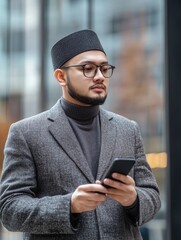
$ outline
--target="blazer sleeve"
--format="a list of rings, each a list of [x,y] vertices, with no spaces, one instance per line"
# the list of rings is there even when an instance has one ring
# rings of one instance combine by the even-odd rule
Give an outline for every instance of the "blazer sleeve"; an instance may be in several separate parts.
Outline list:
[[[141,225],[151,220],[161,207],[161,203],[159,193],[159,189],[156,180],[150,167],[146,159],[143,144],[143,142],[138,125],[134,121],[135,127],[135,154],[136,162],[134,170],[134,178],[138,195],[139,201],[139,216],[138,225]]]
[[[77,230],[71,225],[70,212],[70,204],[71,194],[51,196],[47,196],[40,198],[36,197],[37,188],[36,173],[36,169],[33,157],[19,125],[13,124],[10,129],[5,148],[5,155],[3,169],[3,173],[1,179],[0,208],[0,217],[3,224],[8,230],[13,231],[28,232],[36,234],[73,234]]]

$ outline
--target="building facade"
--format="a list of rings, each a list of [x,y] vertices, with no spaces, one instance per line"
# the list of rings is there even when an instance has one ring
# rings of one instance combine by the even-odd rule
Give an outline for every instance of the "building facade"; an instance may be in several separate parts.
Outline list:
[[[165,219],[166,207],[166,188],[165,184],[167,161],[165,134],[165,107],[164,48],[164,0],[131,0],[127,1],[121,0],[51,0],[0,0],[0,63],[1,67],[0,94],[0,168],[2,167],[3,157],[3,149],[10,124],[15,121],[38,113],[51,107],[61,95],[61,90],[53,76],[53,69],[50,54],[51,47],[60,38],[74,31],[90,28],[96,31],[107,53],[110,63],[117,67],[110,81],[110,92],[104,107],[109,110],[113,111],[135,120],[139,123],[144,141],[147,158],[157,179],[161,192],[162,208],[156,217],[142,228],[145,233],[145,240],[163,240],[165,236],[166,223]],[[2,227],[0,239],[21,239],[19,233],[10,233]]]

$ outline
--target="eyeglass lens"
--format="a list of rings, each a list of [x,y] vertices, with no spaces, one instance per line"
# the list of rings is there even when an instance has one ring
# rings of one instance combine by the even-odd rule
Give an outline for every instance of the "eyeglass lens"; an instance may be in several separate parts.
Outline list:
[[[98,68],[99,68],[103,76],[107,78],[111,77],[111,76],[113,72],[113,67],[110,65],[105,65],[107,64],[97,67],[99,66],[97,66],[93,64],[87,64],[83,66],[84,75],[87,77],[94,77],[96,74],[98,70]]]

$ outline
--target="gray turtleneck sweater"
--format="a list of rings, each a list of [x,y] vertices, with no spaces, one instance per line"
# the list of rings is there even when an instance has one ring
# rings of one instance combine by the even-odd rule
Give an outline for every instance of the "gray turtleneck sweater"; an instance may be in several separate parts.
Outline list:
[[[67,116],[71,126],[75,134],[87,161],[94,177],[96,180],[98,165],[101,143],[100,134],[100,129],[99,110],[99,106],[95,106],[85,107],[76,105],[69,102],[62,98],[61,101],[62,106]]]

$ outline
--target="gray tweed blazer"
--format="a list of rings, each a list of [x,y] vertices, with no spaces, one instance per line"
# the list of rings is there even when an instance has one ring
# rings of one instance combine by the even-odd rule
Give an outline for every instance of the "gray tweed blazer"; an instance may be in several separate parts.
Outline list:
[[[160,207],[160,203],[159,192],[157,184],[151,170],[146,161],[145,155],[139,129],[136,123],[116,114],[100,109],[101,129],[101,149],[97,177],[99,180],[108,167],[114,157],[125,157],[127,156],[136,158],[136,163],[130,174],[134,178],[139,198],[139,220],[136,225],[131,223],[123,207],[115,201],[109,199],[95,210],[79,214],[76,219],[76,223],[73,227],[70,220],[70,200],[72,192],[81,184],[94,183],[95,181],[88,164],[78,143],[59,101],[50,110],[29,118],[28,118],[11,125],[5,148],[5,156],[1,184],[0,215],[3,224],[8,230],[24,232],[24,240],[57,240],[61,239],[68,240],[138,240],[142,239],[139,231],[139,226],[151,220]]]

